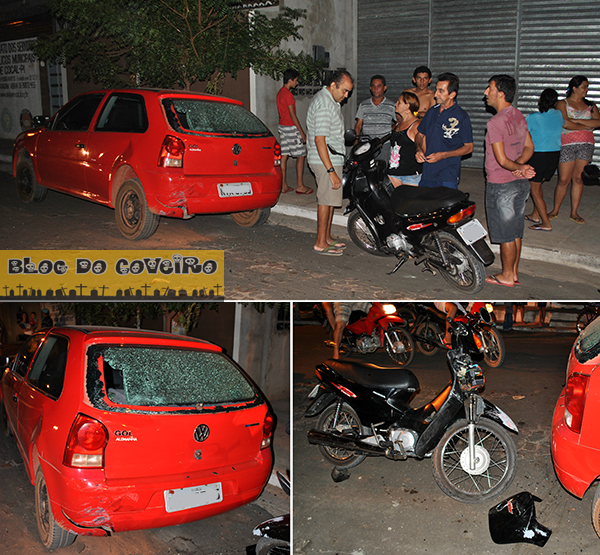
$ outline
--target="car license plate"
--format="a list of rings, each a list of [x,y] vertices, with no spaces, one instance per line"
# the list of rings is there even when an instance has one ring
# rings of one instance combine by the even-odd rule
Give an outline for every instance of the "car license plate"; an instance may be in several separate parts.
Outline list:
[[[164,491],[165,503],[166,511],[170,513],[197,507],[218,503],[223,500],[221,482],[211,484]]]
[[[470,245],[483,238],[487,235],[486,231],[477,219],[474,219],[456,229],[466,244]]]
[[[252,186],[250,182],[240,182],[238,183],[219,183],[218,188],[219,196],[222,198],[234,197],[243,196],[252,196],[253,194]]]

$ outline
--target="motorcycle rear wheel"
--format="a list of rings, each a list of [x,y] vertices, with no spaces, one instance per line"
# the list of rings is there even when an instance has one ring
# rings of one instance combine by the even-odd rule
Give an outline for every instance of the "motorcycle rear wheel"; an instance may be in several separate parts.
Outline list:
[[[415,345],[412,336],[404,329],[398,325],[391,325],[385,332],[385,349],[389,357],[397,364],[401,366],[406,366],[410,364],[414,358],[415,352]]]
[[[434,450],[432,460],[434,477],[441,490],[452,498],[465,503],[482,503],[498,496],[508,488],[515,477],[517,465],[517,454],[515,445],[509,434],[497,423],[482,417],[475,425],[476,468],[472,470],[468,468],[468,421],[464,419],[459,420],[449,427]]]
[[[337,423],[334,427],[334,422],[337,406],[336,404],[331,405],[324,410],[317,423],[317,429],[326,432],[336,431],[344,433],[351,433],[359,436],[362,432],[363,428],[359,418],[355,411],[348,405],[344,403],[341,408],[338,417]],[[340,448],[319,445],[318,447],[322,455],[326,461],[340,469],[350,469],[362,463],[366,459],[366,454],[358,454],[352,451]]]
[[[417,335],[425,337],[433,343],[437,343],[441,335],[441,330],[437,324],[430,322],[428,323],[424,322],[419,325],[416,331]],[[419,351],[426,356],[435,356],[440,350],[440,348],[433,344],[425,342],[426,341],[417,340],[416,345]]]
[[[441,246],[446,258],[452,257],[456,261],[448,266],[444,266],[439,253],[435,247],[431,252],[433,256],[429,261],[441,274],[444,279],[456,288],[465,293],[477,293],[482,289],[485,282],[485,268],[482,262],[460,241],[454,236],[447,232],[439,231],[439,239]]]
[[[362,218],[359,212],[355,210],[348,218],[347,225],[348,234],[354,243],[356,245],[362,250],[377,256],[387,256],[387,254],[379,250],[372,233]]]
[[[500,367],[505,362],[506,350],[503,338],[496,328],[491,327],[488,329],[483,329],[482,332],[485,340],[485,344],[489,346],[484,353],[484,360],[487,366],[494,368]]]

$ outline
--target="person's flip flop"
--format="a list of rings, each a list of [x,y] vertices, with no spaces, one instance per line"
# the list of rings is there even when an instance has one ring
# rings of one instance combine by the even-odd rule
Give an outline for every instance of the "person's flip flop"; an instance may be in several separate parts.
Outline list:
[[[495,275],[491,275],[491,276],[486,277],[485,281],[489,284],[498,285],[512,288],[513,286],[514,288],[514,283],[510,284],[502,282],[501,283]]]
[[[314,252],[321,255],[336,256],[341,256],[344,252],[331,246],[324,249],[318,249],[315,247],[313,247]]]
[[[575,218],[571,217],[570,218],[571,220],[579,224],[584,224],[586,220],[580,217]]]
[[[523,217],[525,220],[534,223],[532,224],[537,224],[537,225],[541,224],[541,220],[535,220],[529,216],[527,215]]]
[[[558,217],[558,214],[552,215],[548,214],[548,217],[550,220]]]
[[[293,188],[289,188],[287,189],[282,191],[282,194],[288,193],[294,190]]]
[[[330,243],[330,247],[334,248],[335,249],[342,249],[342,250],[346,248],[346,244],[341,242],[337,242],[333,241],[335,242]]]
[[[299,191],[296,188],[296,194],[303,195],[308,195],[313,193],[314,189],[310,188],[309,189],[303,192]]]
[[[546,229],[539,225],[533,225],[528,227],[530,228],[528,229],[539,231],[551,232],[553,230],[551,229]]]

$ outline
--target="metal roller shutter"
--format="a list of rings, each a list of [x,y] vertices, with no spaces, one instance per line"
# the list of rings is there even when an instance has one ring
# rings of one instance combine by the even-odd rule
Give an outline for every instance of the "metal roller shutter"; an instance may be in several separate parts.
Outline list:
[[[525,115],[536,110],[539,95],[545,87],[555,87],[562,99],[571,76],[584,73],[590,80],[589,100],[600,103],[600,0],[574,0],[568,3],[561,0],[443,0],[407,1],[358,0],[358,102],[369,97],[368,82],[371,74],[381,72],[388,78],[388,97],[393,98],[411,83],[412,72],[416,66],[427,63],[435,76],[444,70],[457,73],[461,81],[458,103],[469,113],[473,125],[475,149],[472,157],[463,162],[464,166],[483,167],[483,143],[486,123],[489,117],[482,99],[489,77],[497,73],[507,73],[515,76],[519,89],[516,104]],[[595,156],[595,162],[600,163],[600,147]]]

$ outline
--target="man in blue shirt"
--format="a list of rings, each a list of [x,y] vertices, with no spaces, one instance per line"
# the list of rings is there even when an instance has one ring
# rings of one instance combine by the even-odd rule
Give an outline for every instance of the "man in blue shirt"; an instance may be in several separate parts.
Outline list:
[[[469,116],[456,102],[459,85],[459,78],[454,73],[443,73],[438,76],[435,94],[436,105],[428,110],[419,125],[418,131],[415,142],[417,146],[416,160],[424,164],[422,178],[419,186],[431,187],[444,186],[457,189],[460,176],[461,158],[473,151],[472,127]]]

